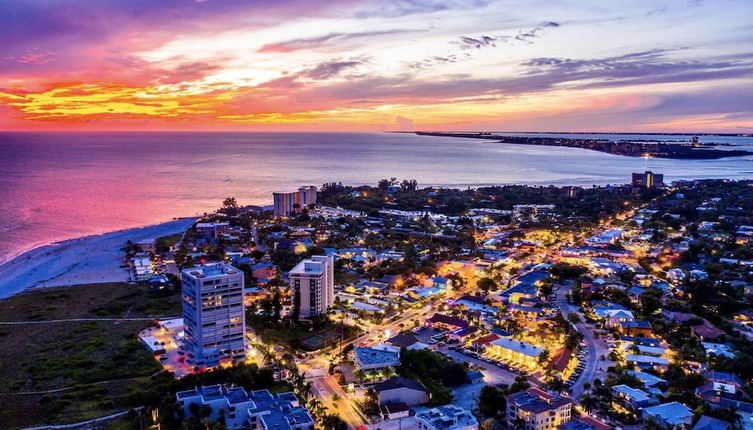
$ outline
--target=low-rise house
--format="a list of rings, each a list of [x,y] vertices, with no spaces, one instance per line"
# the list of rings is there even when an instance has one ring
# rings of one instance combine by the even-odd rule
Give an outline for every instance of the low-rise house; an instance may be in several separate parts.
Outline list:
[[[191,417],[196,406],[190,406],[195,403],[200,410],[205,405],[211,407],[211,413],[208,418],[212,421],[217,421],[222,417],[225,422],[225,427],[231,430],[236,429],[269,430],[314,430],[314,422],[308,410],[299,404],[298,398],[291,392],[274,395],[267,390],[261,390],[248,392],[242,387],[228,387],[220,385],[198,387],[194,389],[176,393],[177,402],[183,412],[184,417]]]
[[[365,371],[372,371],[383,376],[387,373],[387,371],[400,365],[399,354],[398,352],[388,351],[372,348],[362,347],[356,347],[354,350],[354,361],[357,369]]]
[[[669,365],[669,359],[662,357],[653,356],[638,354],[627,354],[625,357],[626,362],[633,365],[637,366],[642,369],[647,369],[652,368],[656,370],[667,370]]]
[[[653,335],[652,327],[649,321],[639,320],[634,320],[630,321],[625,321],[620,323],[620,332],[625,335],[630,336],[638,336],[647,337]]]
[[[704,318],[702,324],[693,326],[690,329],[692,335],[702,341],[711,340],[718,338],[724,335],[725,333],[724,331],[718,328],[705,319]]]
[[[474,415],[469,411],[452,404],[447,405],[422,411],[416,414],[416,428],[419,430],[478,430],[478,421]]]
[[[559,430],[610,430],[613,428],[606,424],[591,417],[587,416],[582,416],[560,425],[556,427]]]
[[[646,388],[651,388],[659,386],[666,384],[666,380],[650,373],[638,371],[628,370],[627,373],[641,381]]]
[[[380,406],[381,417],[385,420],[390,420],[406,418],[410,415],[410,408],[407,404],[403,403],[390,403],[388,404],[384,404]]]
[[[251,266],[252,274],[255,279],[260,280],[266,279],[267,280],[275,278],[277,275],[277,268],[275,264],[269,263],[260,263]]]
[[[694,415],[691,410],[683,404],[678,402],[672,402],[645,408],[643,411],[643,420],[650,419],[659,426],[670,429],[682,426],[691,426]]]
[[[496,340],[501,338],[501,336],[495,333],[491,333],[480,337],[472,341],[472,346],[476,348],[485,348],[492,342]]]
[[[646,407],[656,403],[656,401],[647,393],[640,389],[630,387],[624,384],[611,387],[617,404],[631,412],[636,412]]]
[[[429,400],[426,388],[421,383],[411,379],[396,376],[377,384],[373,387],[378,395],[380,405],[388,404],[401,403],[411,406],[420,405],[425,403]]]
[[[693,426],[692,430],[728,430],[730,427],[730,423],[719,419],[703,415],[698,421],[695,426]]]
[[[604,313],[605,326],[611,328],[615,327],[619,327],[621,323],[625,322],[634,321],[634,316],[632,312],[628,310],[620,309],[607,309]]]
[[[734,358],[735,354],[734,350],[731,345],[707,342],[702,342],[702,345],[706,352],[706,354],[710,356],[713,355],[720,357]]]
[[[509,363],[533,369],[538,367],[538,358],[544,350],[544,349],[523,342],[508,338],[500,338],[490,343],[486,349],[485,354],[491,357],[499,359]]]
[[[140,282],[146,281],[150,279],[154,273],[151,256],[146,253],[136,253],[130,260],[131,277],[133,281]]]
[[[437,328],[441,328],[449,330],[453,330],[466,328],[470,325],[467,321],[454,317],[438,313],[435,313],[431,318],[426,321],[429,326]]]
[[[417,337],[411,334],[399,334],[386,340],[386,344],[393,346],[399,350],[405,348],[409,350],[420,349],[424,349],[428,347],[428,345],[421,343]]]
[[[561,396],[553,396],[541,390],[534,388],[533,388],[506,396],[507,404],[507,422],[508,428],[516,428],[516,421],[519,420],[525,421],[525,430],[550,430],[570,421],[573,402],[571,399]]]
[[[484,298],[476,296],[466,295],[459,299],[454,303],[457,305],[461,305],[467,307],[469,310],[479,312],[490,314],[494,314],[498,311],[497,307],[490,306],[485,304]]]
[[[744,385],[744,383],[737,375],[730,373],[711,370],[703,374],[707,382],[696,389],[696,393],[700,396],[708,400],[713,400],[723,394],[735,395],[741,392]]]

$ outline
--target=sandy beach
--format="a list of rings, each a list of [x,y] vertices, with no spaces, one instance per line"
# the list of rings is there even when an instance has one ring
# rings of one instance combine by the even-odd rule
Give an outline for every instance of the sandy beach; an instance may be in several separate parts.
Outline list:
[[[121,267],[124,255],[121,249],[129,239],[134,242],[182,232],[195,221],[191,219],[179,219],[155,225],[118,231],[68,240],[32,249],[0,265],[0,298],[7,297],[30,288],[35,288],[109,282],[128,281],[128,270]]]

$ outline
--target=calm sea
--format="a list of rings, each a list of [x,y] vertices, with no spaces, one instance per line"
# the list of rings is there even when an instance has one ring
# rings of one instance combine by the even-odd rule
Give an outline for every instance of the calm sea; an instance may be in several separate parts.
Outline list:
[[[155,223],[179,216],[190,216],[217,208],[224,197],[233,196],[242,204],[270,204],[272,191],[292,190],[303,184],[320,185],[331,180],[348,184],[375,184],[381,177],[416,178],[420,185],[465,187],[507,183],[573,185],[583,186],[627,183],[631,172],[649,169],[664,173],[668,180],[684,178],[753,178],[753,162],[740,158],[707,161],[636,159],[577,149],[499,144],[480,140],[417,136],[410,134],[290,133],[0,133],[0,260],[37,245],[68,238]],[[724,142],[747,146],[753,145],[753,138],[729,138],[701,137],[701,141]],[[689,136],[639,136],[635,139],[690,140]]]

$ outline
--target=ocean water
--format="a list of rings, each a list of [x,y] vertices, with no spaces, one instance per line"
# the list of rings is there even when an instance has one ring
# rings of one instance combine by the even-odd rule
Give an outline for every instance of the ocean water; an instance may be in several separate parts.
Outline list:
[[[753,162],[746,157],[717,160],[672,160],[629,158],[580,149],[502,144],[483,140],[419,136],[411,134],[379,133],[8,133],[0,133],[0,261],[35,246],[69,238],[155,223],[181,216],[191,216],[216,209],[224,197],[233,196],[242,204],[270,204],[272,191],[292,190],[302,185],[335,181],[347,184],[375,184],[381,177],[414,178],[423,186],[475,187],[484,185],[517,183],[591,186],[628,183],[631,172],[648,170],[664,173],[667,180],[694,178],[753,178]],[[753,138],[722,138],[701,136],[701,141],[732,143],[753,148]],[[689,136],[654,136],[666,140],[690,140]]]

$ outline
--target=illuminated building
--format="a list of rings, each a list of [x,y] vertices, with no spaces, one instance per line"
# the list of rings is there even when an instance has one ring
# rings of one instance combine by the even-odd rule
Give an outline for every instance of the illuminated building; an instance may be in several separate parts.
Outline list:
[[[446,405],[435,408],[424,410],[416,414],[416,428],[420,430],[474,430],[478,429],[478,421],[474,415],[469,411],[461,408],[452,404]]]
[[[300,213],[302,209],[314,206],[317,202],[317,188],[314,186],[308,186],[306,187],[300,187],[297,191],[293,192],[273,193],[274,215],[278,217],[285,217],[293,213]]]
[[[491,342],[486,349],[486,355],[497,358],[509,363],[533,369],[537,368],[538,364],[538,358],[544,349],[522,342],[508,338],[501,338]]]
[[[634,187],[649,188],[664,188],[663,178],[663,174],[656,174],[650,171],[646,171],[645,173],[632,173],[632,184]]]
[[[544,430],[553,429],[562,424],[569,422],[571,418],[571,412],[573,401],[567,397],[559,396],[553,396],[541,390],[534,388],[512,394],[506,397],[507,403],[507,423],[509,428],[516,428],[515,421],[519,419],[526,423],[524,428],[527,430]]]
[[[199,368],[217,367],[221,362],[245,360],[246,347],[245,338],[245,309],[243,299],[244,277],[242,272],[229,265],[221,263],[210,263],[182,270],[182,301],[185,336],[183,347],[187,355],[186,363]]]
[[[294,296],[294,302],[298,309],[300,319],[309,318],[326,314],[327,310],[334,302],[334,262],[332,257],[326,256],[313,256],[309,259],[306,259],[297,264],[288,274]]]
[[[314,430],[314,421],[308,409],[300,405],[298,397],[291,392],[273,394],[266,390],[252,391],[248,392],[242,387],[230,387],[222,385],[200,386],[193,389],[176,393],[177,404],[187,419],[193,415],[191,404],[199,406],[196,410],[201,410],[208,406],[209,414],[206,418],[212,422],[222,421],[224,425],[221,427],[233,430],[240,429]]]

